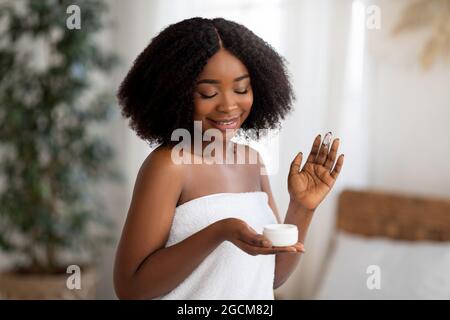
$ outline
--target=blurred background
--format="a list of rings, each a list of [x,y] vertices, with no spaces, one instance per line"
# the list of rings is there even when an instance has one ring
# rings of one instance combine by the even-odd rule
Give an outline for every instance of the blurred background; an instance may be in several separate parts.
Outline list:
[[[280,213],[285,214],[288,205],[287,176],[290,163],[298,151],[309,152],[314,136],[330,131],[341,140],[340,152],[345,154],[345,165],[334,190],[317,209],[305,245],[307,251],[294,274],[275,294],[280,299],[438,298],[450,299],[450,144],[447,140],[450,132],[450,0],[445,0],[227,0],[191,1],[133,0],[83,1],[16,1],[0,0],[0,4],[14,7],[15,12],[4,10],[0,18],[0,122],[1,189],[0,224],[0,266],[3,270],[32,263],[35,269],[22,270],[22,276],[42,271],[56,273],[59,261],[80,265],[92,263],[97,267],[92,279],[98,279],[98,286],[84,296],[100,299],[115,299],[112,276],[115,247],[125,220],[136,176],[143,161],[152,150],[144,141],[139,140],[120,114],[114,94],[133,61],[155,35],[168,25],[190,17],[221,17],[241,23],[272,45],[286,59],[297,99],[293,111],[282,124],[282,131],[254,145],[273,168],[269,178]],[[5,298],[11,297],[18,280],[0,276],[0,291],[3,283]],[[76,28],[76,20],[66,21],[77,9],[68,7],[74,4],[80,8],[80,29]],[[95,236],[107,241],[101,247]],[[91,243],[82,243],[89,236]]]

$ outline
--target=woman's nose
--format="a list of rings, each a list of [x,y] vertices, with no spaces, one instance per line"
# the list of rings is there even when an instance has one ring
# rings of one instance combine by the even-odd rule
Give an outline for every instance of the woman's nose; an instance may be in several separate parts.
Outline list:
[[[218,111],[228,113],[238,108],[236,101],[228,94],[229,95],[225,94],[224,93],[223,98],[217,108]]]

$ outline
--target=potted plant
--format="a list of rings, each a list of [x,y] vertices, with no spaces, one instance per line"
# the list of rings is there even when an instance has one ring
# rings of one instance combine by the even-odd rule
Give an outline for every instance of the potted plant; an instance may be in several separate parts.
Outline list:
[[[103,213],[103,206],[94,193],[96,184],[108,177],[119,182],[120,176],[113,164],[113,148],[92,131],[112,115],[113,96],[96,89],[91,72],[95,71],[99,75],[106,75],[117,62],[116,57],[100,50],[93,36],[103,28],[102,13],[107,9],[104,2],[96,0],[76,1],[81,17],[81,29],[68,29],[67,20],[70,16],[67,9],[75,1],[57,0],[4,1],[0,6],[0,161],[0,255],[13,262],[11,269],[0,272],[0,297],[18,299],[94,298],[96,281],[98,277],[94,267],[102,245],[112,241],[111,229],[115,225]],[[68,279],[72,274],[67,270],[73,264],[81,270],[81,288],[68,288]]]

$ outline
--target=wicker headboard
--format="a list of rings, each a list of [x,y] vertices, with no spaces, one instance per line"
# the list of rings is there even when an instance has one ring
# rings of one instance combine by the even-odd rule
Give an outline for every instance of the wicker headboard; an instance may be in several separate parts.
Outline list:
[[[368,191],[346,190],[340,194],[338,209],[337,226],[338,230],[342,230],[350,233],[368,236],[382,236],[396,239],[411,240],[416,241],[421,240],[444,241],[450,241],[450,200],[420,196],[406,195],[381,191]]]

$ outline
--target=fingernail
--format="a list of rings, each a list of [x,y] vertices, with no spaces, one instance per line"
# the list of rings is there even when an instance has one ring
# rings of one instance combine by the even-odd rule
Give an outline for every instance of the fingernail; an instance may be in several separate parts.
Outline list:
[[[269,247],[270,246],[270,242],[266,241],[263,241],[263,245],[266,247]]]

